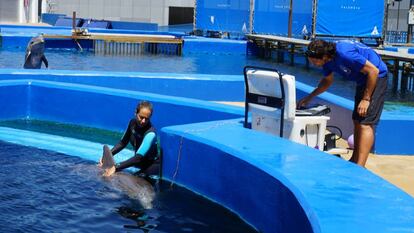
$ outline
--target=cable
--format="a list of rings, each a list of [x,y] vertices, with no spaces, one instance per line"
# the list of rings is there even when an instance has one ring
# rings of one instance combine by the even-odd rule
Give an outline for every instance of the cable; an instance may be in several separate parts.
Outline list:
[[[338,139],[342,138],[343,134],[340,128],[336,126],[333,126],[327,125],[326,128],[332,128],[337,130],[339,134],[339,137],[335,139],[335,141],[340,140]]]
[[[181,136],[180,139],[178,153],[176,164],[176,167],[174,171],[173,176],[171,180],[170,189],[172,189],[177,175],[178,175],[179,166],[181,158],[183,142],[184,140],[184,136]],[[197,129],[193,129],[184,131],[184,133],[190,133],[188,132],[195,133],[199,133],[205,131],[222,126],[226,125],[235,124],[239,124],[239,122],[231,121],[226,121],[224,122],[219,122],[214,125],[204,128]]]
[[[178,154],[177,158],[176,167],[173,175],[171,184],[170,185],[170,189],[172,189],[174,184],[175,179],[178,173],[179,163],[180,163],[181,153],[183,141],[183,136],[181,136],[180,141]]]

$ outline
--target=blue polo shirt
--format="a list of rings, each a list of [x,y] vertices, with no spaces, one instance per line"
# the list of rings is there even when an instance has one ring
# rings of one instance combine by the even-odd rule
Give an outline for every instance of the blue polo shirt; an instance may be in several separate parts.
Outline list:
[[[367,60],[369,61],[379,69],[379,73],[378,77],[381,78],[385,77],[387,74],[387,68],[386,64],[382,61],[380,56],[372,49],[362,43],[344,40],[336,42],[336,54],[335,58],[323,65],[323,72],[325,76],[326,76],[334,72],[341,75],[346,79],[351,81],[355,81],[359,85],[364,85],[368,76],[360,72]]]

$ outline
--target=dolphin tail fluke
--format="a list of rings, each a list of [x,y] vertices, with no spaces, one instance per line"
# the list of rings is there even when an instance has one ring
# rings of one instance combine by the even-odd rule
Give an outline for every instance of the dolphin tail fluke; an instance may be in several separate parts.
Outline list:
[[[114,172],[115,174],[115,162],[111,151],[107,145],[104,145],[103,148],[103,153],[102,157],[100,161],[100,165],[103,170],[104,171],[103,176],[111,176]]]

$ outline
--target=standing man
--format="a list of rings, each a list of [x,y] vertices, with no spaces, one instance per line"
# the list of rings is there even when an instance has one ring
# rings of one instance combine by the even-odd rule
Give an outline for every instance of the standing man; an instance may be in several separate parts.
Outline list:
[[[385,94],[387,87],[387,67],[380,57],[374,50],[359,42],[347,41],[329,42],[321,40],[315,40],[309,44],[306,54],[310,62],[317,67],[322,67],[324,76],[320,81],[318,87],[311,93],[298,102],[298,107],[305,105],[314,97],[326,91],[333,82],[333,73],[336,73],[348,80],[356,82],[355,104],[352,117],[354,125],[354,150],[350,161],[364,167],[374,142],[375,127],[379,121],[383,107]]]

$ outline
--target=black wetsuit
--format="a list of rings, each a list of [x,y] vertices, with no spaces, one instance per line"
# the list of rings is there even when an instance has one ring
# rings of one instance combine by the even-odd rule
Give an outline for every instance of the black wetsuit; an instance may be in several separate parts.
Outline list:
[[[116,145],[111,149],[113,156],[119,152],[127,146],[128,142],[132,144],[135,154],[133,157],[127,160],[122,162],[116,167],[116,171],[119,171],[128,167],[134,166],[140,168],[143,172],[154,163],[156,159],[157,155],[157,149],[156,140],[151,145],[147,153],[143,154],[136,154],[141,145],[145,136],[151,132],[155,133],[155,129],[149,121],[146,126],[142,127],[138,124],[135,118],[131,119],[125,132],[122,138],[117,145]]]

